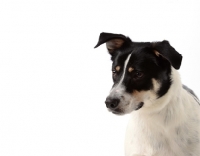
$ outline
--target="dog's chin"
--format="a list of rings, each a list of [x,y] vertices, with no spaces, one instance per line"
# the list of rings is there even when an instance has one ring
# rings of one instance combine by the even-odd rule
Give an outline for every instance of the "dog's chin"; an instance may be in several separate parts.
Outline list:
[[[109,112],[111,112],[116,115],[122,115],[126,114],[122,109],[118,108],[114,110],[112,110],[108,109]]]

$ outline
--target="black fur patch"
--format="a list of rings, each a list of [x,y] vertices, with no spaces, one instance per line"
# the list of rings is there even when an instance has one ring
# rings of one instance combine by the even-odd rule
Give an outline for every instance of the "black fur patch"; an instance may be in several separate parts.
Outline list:
[[[161,88],[158,90],[157,95],[158,98],[164,95],[168,90],[171,84],[172,83],[170,78],[171,72],[171,66],[169,62],[170,61],[168,61],[162,57],[156,56],[151,47],[151,43],[134,43],[134,41],[131,45],[118,49],[112,57],[113,62],[112,69],[114,71],[116,66],[120,66],[121,67],[120,71],[116,72],[113,74],[113,78],[114,84],[118,83],[119,82],[123,72],[124,72],[124,63],[130,53],[132,55],[131,56],[127,65],[125,75],[122,83],[126,87],[126,91],[129,93],[133,93],[135,90],[140,91],[145,91],[153,89],[153,86],[152,79],[156,79],[160,84]],[[128,72],[128,67],[132,67],[135,69],[131,72]],[[140,73],[140,76],[138,77],[138,73]]]

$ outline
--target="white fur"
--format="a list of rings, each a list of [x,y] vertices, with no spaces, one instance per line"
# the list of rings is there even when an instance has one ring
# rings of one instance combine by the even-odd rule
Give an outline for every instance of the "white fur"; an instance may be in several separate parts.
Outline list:
[[[154,84],[154,89],[148,93],[141,94],[141,98],[146,101],[144,101],[144,106],[140,109],[136,111],[132,111],[130,120],[127,129],[125,140],[125,156],[200,156],[200,107],[198,103],[192,95],[182,88],[180,77],[177,71],[172,67],[172,84],[169,90],[165,95],[158,99],[154,97],[154,92],[159,88],[159,84],[154,80],[152,80]],[[137,100],[131,100],[135,102],[128,103],[131,110],[135,104]]]

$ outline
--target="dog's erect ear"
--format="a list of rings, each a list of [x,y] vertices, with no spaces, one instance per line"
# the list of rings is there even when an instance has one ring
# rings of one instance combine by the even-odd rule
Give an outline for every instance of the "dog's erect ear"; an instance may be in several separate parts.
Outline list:
[[[121,34],[117,34],[107,33],[102,32],[99,37],[99,40],[97,44],[94,48],[96,48],[101,45],[101,44],[106,43],[106,47],[107,47],[109,53],[112,55],[113,51],[116,49],[120,48],[124,43],[127,39],[127,37]]]
[[[182,55],[177,52],[169,43],[168,41],[164,40],[165,41],[153,43],[153,46],[154,52],[158,57],[160,56],[168,60],[175,69],[179,69],[181,65],[182,57]]]

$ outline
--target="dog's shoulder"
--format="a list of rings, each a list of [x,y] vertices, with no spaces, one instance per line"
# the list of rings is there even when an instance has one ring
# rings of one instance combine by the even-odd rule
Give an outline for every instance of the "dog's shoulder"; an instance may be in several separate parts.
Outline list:
[[[189,93],[196,99],[198,99],[198,98],[192,89],[191,89],[185,85],[184,84],[182,85],[183,89],[184,89]],[[199,103],[199,102],[198,101],[198,103]]]

